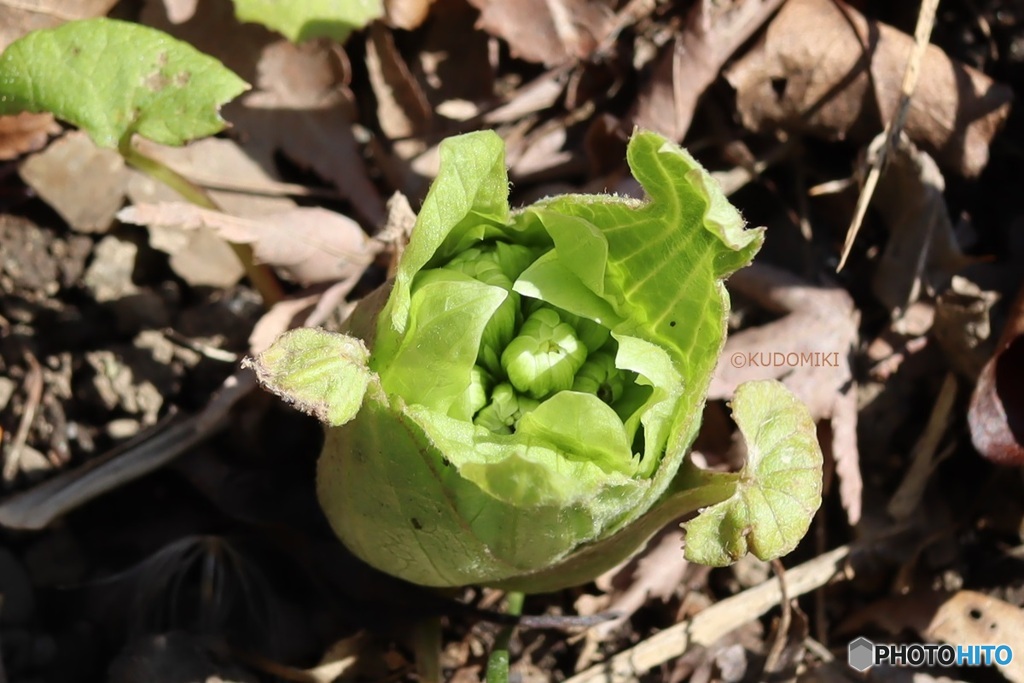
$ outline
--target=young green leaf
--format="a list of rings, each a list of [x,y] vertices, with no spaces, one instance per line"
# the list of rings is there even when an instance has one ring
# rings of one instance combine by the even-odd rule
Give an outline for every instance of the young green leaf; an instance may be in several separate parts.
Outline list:
[[[381,0],[304,0],[300,2],[283,2],[279,0],[234,0],[236,15],[240,21],[258,23],[282,34],[292,42],[297,43],[319,37],[328,37],[342,44],[352,31],[360,29],[384,14]]]
[[[723,566],[732,563],[749,551],[763,560],[779,557],[793,550],[805,534],[821,500],[822,474],[822,454],[816,438],[815,426],[806,407],[779,382],[772,380],[746,382],[737,389],[732,404],[734,418],[747,444],[749,454],[734,493],[729,499],[705,509],[692,521],[686,523],[686,559],[706,565]]]
[[[159,143],[175,145],[219,132],[227,125],[218,113],[219,107],[250,87],[215,59],[155,29],[123,21],[99,18],[66,23],[58,28],[30,33],[8,47],[0,56],[0,83],[4,84],[0,98],[0,115],[22,111],[48,112],[86,131],[99,146],[113,147],[134,132]]]
[[[359,339],[314,328],[300,328],[282,334],[270,347],[255,358],[247,358],[242,365],[254,368],[261,385],[291,403],[298,409],[332,426],[340,426],[352,419],[358,413],[369,384],[378,380],[368,367],[369,352]]]

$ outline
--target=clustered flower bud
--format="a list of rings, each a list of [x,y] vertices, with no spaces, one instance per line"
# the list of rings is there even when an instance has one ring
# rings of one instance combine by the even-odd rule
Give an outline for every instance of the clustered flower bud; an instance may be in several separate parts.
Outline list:
[[[619,400],[633,375],[614,366],[616,345],[607,328],[589,319],[572,314],[535,299],[522,296],[513,289],[516,279],[539,257],[535,250],[525,246],[496,241],[464,250],[441,267],[421,274],[425,278],[465,276],[505,291],[506,297],[487,323],[482,336],[479,353],[468,391],[448,412],[452,417],[467,419],[496,433],[506,434],[514,432],[520,418],[559,391],[574,391],[595,395],[609,405]]]

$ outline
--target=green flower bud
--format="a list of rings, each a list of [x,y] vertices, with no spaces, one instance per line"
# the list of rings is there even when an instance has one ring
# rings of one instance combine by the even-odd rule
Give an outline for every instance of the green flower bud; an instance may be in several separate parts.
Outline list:
[[[475,424],[486,428],[493,432],[501,434],[511,434],[522,416],[533,410],[539,405],[538,401],[524,396],[518,395],[510,384],[502,383],[495,387],[492,395],[491,402],[482,409],[474,420]]]
[[[604,347],[611,338],[609,330],[605,327],[589,319],[566,312],[560,311],[560,314],[563,320],[574,328],[577,336],[584,345],[590,352],[594,352]]]
[[[625,372],[617,368],[612,354],[603,351],[599,351],[588,356],[587,360],[576,374],[572,390],[595,395],[607,404],[612,404],[620,398],[625,387]]]
[[[481,341],[479,361],[490,373],[501,374],[500,356],[503,350],[515,335],[515,331],[522,320],[520,309],[520,296],[511,290],[514,282],[536,257],[534,251],[524,246],[498,242],[468,249],[450,260],[442,270],[454,270],[489,285],[503,288],[508,292],[508,296],[495,312],[485,328]]]
[[[453,587],[478,584],[542,593],[584,583],[624,560],[671,519],[701,513],[687,523],[686,554],[692,560],[723,566],[749,550],[765,561],[790,551],[800,541],[821,500],[821,457],[811,416],[778,382],[761,380],[738,387],[732,404],[736,425],[748,441],[748,459],[741,472],[704,471],[688,458],[725,332],[729,301],[721,281],[751,258],[762,240],[761,230],[748,231],[713,179],[684,151],[654,133],[636,132],[627,149],[628,161],[648,198],[642,202],[611,196],[565,195],[511,211],[502,140],[490,130],[452,138],[440,145],[440,169],[389,284],[360,303],[339,334],[309,328],[288,332],[251,363],[261,383],[329,425],[317,471],[317,495],[333,528],[352,553],[378,569],[424,586]],[[702,325],[685,324],[697,312]]]
[[[558,312],[552,308],[541,308],[527,318],[518,335],[506,347],[501,357],[501,363],[511,383],[517,390],[539,400],[555,392],[572,388],[574,376],[586,360],[588,350],[580,341],[571,325],[562,321]]]
[[[488,245],[467,249],[450,260],[444,267],[461,272],[481,282],[510,290],[518,277],[535,259],[537,255],[533,250],[521,245],[514,245],[503,242],[498,242]]]

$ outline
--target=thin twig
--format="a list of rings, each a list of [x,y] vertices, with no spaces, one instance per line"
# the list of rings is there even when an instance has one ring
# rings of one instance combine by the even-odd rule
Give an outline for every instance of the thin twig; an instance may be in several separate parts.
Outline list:
[[[780,594],[781,616],[777,625],[774,638],[769,649],[764,668],[764,674],[775,674],[779,672],[779,665],[788,639],[790,626],[792,621],[792,608],[788,594],[785,569],[780,560],[774,559],[771,564],[779,582]]]
[[[21,453],[25,446],[37,410],[41,402],[44,381],[41,367],[32,352],[26,351],[24,355],[29,368],[25,381],[27,396],[26,401],[19,425],[10,448],[6,456],[3,468],[3,480],[9,484],[14,480],[18,473]]]
[[[954,373],[947,373],[924,430],[912,449],[910,465],[903,480],[890,501],[887,511],[897,521],[905,520],[915,511],[920,509],[920,502],[931,475],[937,465],[953,452],[948,449],[937,456],[938,447],[952,420],[952,414],[957,394],[957,381]]]
[[[171,328],[167,328],[162,331],[165,338],[169,341],[173,343],[196,352],[209,359],[233,364],[239,362],[241,358],[239,354],[222,349],[194,340],[183,334]]]
[[[635,681],[640,675],[684,653],[694,645],[709,645],[736,628],[764,614],[779,603],[783,596],[779,578],[776,577],[737,595],[724,599],[696,615],[693,619],[676,624],[629,649],[568,679],[565,683],[623,683]],[[787,571],[787,587],[790,598],[795,598],[826,584],[834,578],[845,578],[839,569],[850,554],[850,546],[842,546]]]
[[[873,160],[857,203],[836,271],[842,270],[850,253],[881,175],[882,170],[890,150],[894,148],[901,134],[909,112],[911,100],[917,86],[921,65],[935,21],[935,17],[939,0],[922,0],[915,31],[915,44],[911,52],[901,86],[901,94],[899,103],[894,115],[878,138],[870,146],[875,147],[880,137],[882,141],[878,153]]]
[[[183,175],[196,185],[208,190],[241,194],[276,197],[285,196],[317,198],[337,201],[344,199],[344,195],[336,189],[284,182],[267,179],[256,181],[241,181],[220,177],[192,172]]]

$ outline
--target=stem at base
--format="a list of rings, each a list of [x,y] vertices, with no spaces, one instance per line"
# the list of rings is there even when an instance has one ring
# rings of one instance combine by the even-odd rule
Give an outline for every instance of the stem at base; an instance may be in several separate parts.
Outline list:
[[[508,683],[510,662],[509,643],[515,628],[512,624],[503,628],[496,639],[494,647],[488,659],[486,678],[487,683]],[[515,616],[521,616],[525,596],[523,592],[511,591],[506,595],[507,605],[506,613]]]

